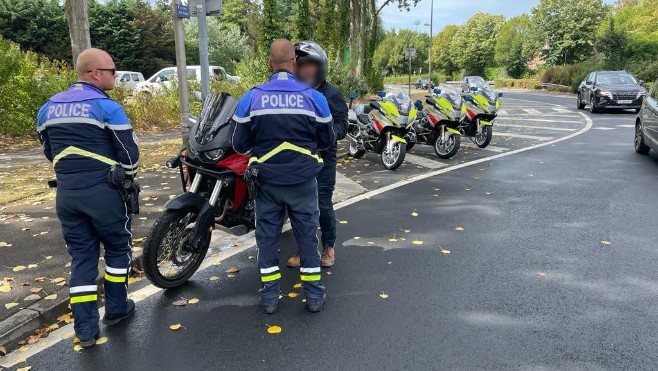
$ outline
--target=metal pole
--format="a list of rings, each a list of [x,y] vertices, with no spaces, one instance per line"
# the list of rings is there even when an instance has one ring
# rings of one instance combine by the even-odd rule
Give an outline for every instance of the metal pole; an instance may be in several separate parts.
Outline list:
[[[432,88],[432,54],[433,38],[432,40],[433,34],[433,6],[434,0],[431,0],[430,24],[430,40],[429,61],[429,83],[428,85],[430,93],[433,89]]]
[[[177,16],[177,4],[181,4],[180,0],[172,1],[172,10],[175,48],[177,71],[180,108],[180,125],[182,134],[183,144],[187,144],[189,125],[189,98],[187,77],[186,68],[186,60],[184,38],[183,20]]]
[[[197,4],[197,12],[199,36],[199,47],[200,61],[201,75],[202,99],[205,100],[209,93],[209,85],[210,81],[209,70],[208,41],[206,15],[206,0],[199,0]]]
[[[409,67],[408,86],[408,92],[410,98],[411,96],[411,58],[411,50],[409,49],[408,57],[409,61]]]

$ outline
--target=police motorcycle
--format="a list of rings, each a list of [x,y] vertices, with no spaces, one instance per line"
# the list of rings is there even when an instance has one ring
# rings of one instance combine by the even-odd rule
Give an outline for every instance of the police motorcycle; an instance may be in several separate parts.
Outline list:
[[[470,137],[474,144],[481,148],[485,148],[490,144],[493,134],[493,121],[496,117],[501,104],[502,93],[497,94],[486,84],[479,83],[470,87],[470,93],[463,97],[464,103],[461,108],[461,121],[459,126],[459,130],[462,135]]]
[[[243,234],[254,228],[254,201],[250,194],[245,176],[247,170],[249,158],[234,151],[230,142],[231,118],[239,101],[227,93],[213,94],[206,98],[200,116],[190,129],[188,143],[176,156],[166,162],[167,167],[179,169],[184,193],[166,203],[164,212],[155,222],[148,235],[143,255],[143,264],[146,277],[156,286],[162,288],[172,288],[182,285],[196,272],[203,260],[209,247],[212,229],[218,228],[236,235]]]
[[[460,124],[461,110],[463,100],[458,92],[447,86],[442,84],[439,88],[435,88],[432,95],[426,97],[426,105],[423,110],[422,102],[418,101],[416,102],[419,112],[413,122],[412,129],[407,138],[410,143],[415,143],[428,145],[432,145],[437,156],[443,159],[448,159],[452,157],[459,151],[461,140],[460,133],[458,129]]]
[[[352,110],[350,101],[349,122],[347,136],[349,140],[349,155],[355,158],[361,158],[368,151],[380,154],[383,167],[388,170],[395,170],[401,165],[405,158],[408,142],[404,139],[411,129],[411,122],[416,115],[417,111],[408,95],[402,89],[394,88],[389,88],[384,91],[378,92],[379,100],[373,100],[366,104],[357,104]],[[350,99],[354,100],[354,94],[350,93]]]

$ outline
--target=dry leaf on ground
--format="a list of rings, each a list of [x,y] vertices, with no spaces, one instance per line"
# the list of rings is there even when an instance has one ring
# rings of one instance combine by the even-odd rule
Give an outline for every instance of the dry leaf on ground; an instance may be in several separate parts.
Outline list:
[[[188,304],[195,304],[199,303],[199,299],[197,298],[193,298],[188,300]]]
[[[181,299],[173,302],[172,305],[177,306],[186,306],[188,303],[189,302],[185,299]]]
[[[19,305],[19,303],[13,302],[11,303],[7,303],[4,305],[6,309],[10,309],[18,305]]]
[[[385,293],[382,290],[382,293],[378,296],[383,299],[387,299],[389,296],[389,295]]]
[[[288,297],[293,298],[297,297],[298,295],[298,293],[294,292],[290,292],[289,294],[288,292]]]
[[[277,334],[281,333],[282,329],[280,326],[274,325],[272,326],[268,326],[267,332],[270,334]]]
[[[5,293],[9,292],[12,289],[10,285],[3,285],[1,286],[0,287],[0,292]]]
[[[96,345],[101,345],[105,343],[107,343],[108,339],[107,337],[101,337],[96,340]]]
[[[173,331],[176,331],[182,328],[183,326],[179,323],[175,323],[177,324],[173,324],[168,327]]]
[[[465,229],[463,227],[459,226],[455,228],[455,231],[464,231]]]
[[[302,286],[302,284],[300,283],[295,284],[293,287],[296,288],[301,288]]]
[[[450,254],[450,250],[442,249],[440,252],[443,254]]]
[[[57,294],[52,294],[47,296],[43,299],[48,300],[53,300],[57,298]]]
[[[415,240],[411,242],[415,245],[422,245],[423,243],[423,241],[421,240]]]
[[[227,272],[225,273],[231,274],[239,272],[239,269],[235,267],[231,267],[225,271]]]

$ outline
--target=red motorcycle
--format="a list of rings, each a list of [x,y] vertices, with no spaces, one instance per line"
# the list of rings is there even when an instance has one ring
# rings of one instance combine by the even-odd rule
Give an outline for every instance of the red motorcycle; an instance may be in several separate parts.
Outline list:
[[[202,111],[197,121],[190,130],[189,141],[177,156],[167,161],[167,168],[179,168],[184,193],[166,203],[164,212],[156,221],[149,232],[143,254],[143,266],[146,277],[156,286],[162,288],[171,288],[179,286],[186,282],[196,271],[205,257],[210,243],[212,230],[218,228],[236,235],[244,234],[254,228],[254,201],[249,195],[244,175],[248,165],[249,158],[234,151],[230,142],[231,120],[238,101],[227,93],[209,95],[204,103]]]

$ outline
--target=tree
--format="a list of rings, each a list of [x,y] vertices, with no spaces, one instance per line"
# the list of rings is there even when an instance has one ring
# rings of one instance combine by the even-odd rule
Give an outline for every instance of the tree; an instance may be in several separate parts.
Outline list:
[[[277,0],[263,0],[263,11],[261,29],[260,42],[262,51],[268,50],[273,40],[280,38],[284,36],[283,27],[281,21]]]
[[[452,40],[459,29],[459,26],[453,25],[448,25],[440,32],[434,36],[432,44],[432,54],[433,64],[437,69],[450,76],[456,73],[459,69],[456,62],[455,62],[452,50]]]
[[[384,38],[375,51],[373,58],[373,68],[378,69],[387,69],[393,74],[406,74],[409,68],[408,61],[405,57],[404,53],[404,49],[408,47],[414,47],[416,50],[416,58],[412,60],[412,70],[417,71],[421,69],[427,71],[427,64],[429,44],[429,38],[427,34],[405,29],[399,31],[391,30]]]
[[[605,9],[601,0],[540,0],[539,4],[532,11],[532,20],[538,32],[539,40],[544,46],[544,51],[547,61],[552,64],[566,64],[579,62],[592,55],[598,26],[605,13]]]
[[[251,51],[247,42],[247,37],[242,35],[237,25],[232,25],[224,26],[216,17],[212,17],[207,20],[207,27],[209,46],[208,54],[210,64],[222,66],[230,73],[234,73],[236,64],[241,60],[252,56],[253,52]],[[184,23],[185,32],[186,59],[188,64],[199,64],[199,43],[198,26],[197,21],[193,19]]]
[[[89,25],[87,1],[85,0],[66,0],[65,5],[66,15],[68,23],[72,53],[72,59],[74,64],[82,51],[91,47],[90,30]]]
[[[465,74],[470,75],[484,75],[485,69],[486,68],[494,65],[494,59],[496,40],[499,31],[505,21],[504,16],[498,16],[485,13],[477,13],[468,20],[464,25],[460,26],[454,36],[451,47],[454,53],[454,60],[458,66],[464,70]]]
[[[227,26],[234,25],[239,27],[242,34],[247,37],[249,46],[255,51],[257,50],[260,37],[261,11],[260,2],[256,0],[223,0],[223,10],[222,14],[219,18],[222,24]]]
[[[503,25],[498,35],[495,51],[495,60],[497,64],[504,68],[510,77],[517,78],[521,77],[527,70],[527,65],[535,56],[538,52],[538,48],[532,41],[537,39],[532,36],[533,29],[528,14],[523,15],[512,18]]]
[[[610,17],[608,26],[598,39],[596,43],[596,50],[604,55],[607,70],[608,69],[623,69],[625,65],[626,49],[628,41],[625,33],[616,29],[614,21],[614,18]]]
[[[298,9],[296,17],[296,37],[299,41],[311,39],[313,32],[310,21],[309,12],[309,0],[298,0]]]

